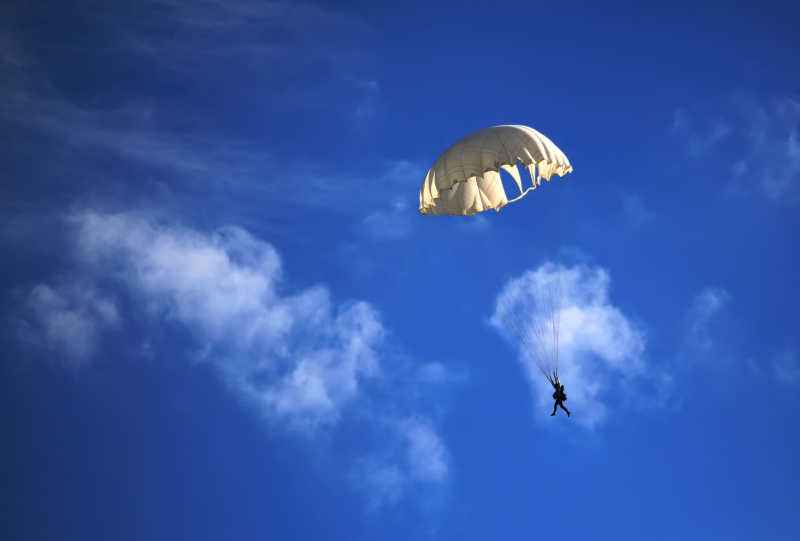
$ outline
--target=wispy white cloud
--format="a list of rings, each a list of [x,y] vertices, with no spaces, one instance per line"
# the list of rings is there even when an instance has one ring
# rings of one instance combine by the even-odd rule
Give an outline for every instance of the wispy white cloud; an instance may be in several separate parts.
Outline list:
[[[714,114],[691,113],[685,109],[678,109],[674,115],[672,129],[691,158],[703,158],[705,169],[728,177],[730,188],[746,193],[754,191],[762,194],[770,201],[791,204],[800,202],[800,100],[790,97],[766,100],[738,97],[721,112]]]
[[[222,143],[214,136],[199,131],[177,133],[161,127],[162,113],[155,103],[138,103],[105,110],[85,109],[56,96],[44,96],[23,88],[15,90],[0,107],[0,117],[37,130],[64,143],[66,147],[89,153],[100,151],[111,157],[124,160],[134,166],[137,177],[136,184],[141,184],[140,174],[155,174],[157,179],[168,179],[168,185],[158,182],[163,191],[218,193],[230,197],[262,198],[270,202],[327,209],[347,213],[357,211],[362,216],[364,229],[368,236],[382,240],[403,238],[411,232],[413,223],[408,211],[416,215],[402,195],[421,177],[420,166],[405,160],[386,160],[376,166],[359,168],[345,167],[333,169],[326,164],[305,159],[293,162],[275,158],[261,143],[231,137]],[[286,187],[291,178],[296,185],[291,190]]]
[[[632,228],[637,229],[642,227],[651,222],[655,219],[655,215],[647,206],[644,201],[640,196],[633,194],[623,194],[622,199],[622,209],[625,220]]]
[[[377,80],[367,79],[357,79],[353,81],[354,86],[361,92],[361,98],[356,100],[353,116],[357,125],[362,127],[370,123],[377,115],[380,103],[381,91],[380,85]]]
[[[20,45],[13,35],[0,29],[0,69],[5,68],[21,68],[31,64],[31,58]]]
[[[119,325],[119,317],[117,305],[113,298],[102,293],[89,284],[79,282],[72,284],[67,283],[54,286],[39,284],[31,289],[24,304],[24,308],[19,320],[18,331],[22,340],[34,349],[43,349],[55,360],[61,360],[73,366],[79,366],[89,362],[98,349],[102,333]]]
[[[725,289],[718,287],[707,287],[698,293],[693,299],[687,315],[688,328],[687,333],[687,341],[689,346],[700,353],[707,353],[714,347],[715,337],[712,329],[715,323],[726,309],[732,297]]]
[[[199,182],[207,192],[237,187],[256,185],[253,179],[263,176],[275,177],[276,165],[270,154],[258,144],[230,138],[222,144],[209,134],[173,132],[160,125],[163,119],[159,107],[154,103],[134,103],[107,109],[91,109],[76,105],[52,93],[45,93],[25,87],[19,87],[8,93],[4,102],[0,104],[0,118],[37,131],[62,143],[62,147],[94,157],[99,152],[110,158],[123,160],[133,166],[139,184],[143,170],[145,175],[155,174],[168,179],[171,185],[196,190]],[[92,168],[83,161],[81,175],[92,174]]]
[[[406,201],[398,199],[391,204],[389,208],[383,208],[370,213],[360,222],[359,231],[371,239],[382,241],[400,240],[409,236],[413,230],[413,223],[412,219],[415,218],[415,210],[410,209]]]
[[[370,184],[377,187],[371,196],[361,191],[358,198],[365,215],[358,225],[356,232],[359,236],[375,241],[398,241],[409,237],[415,231],[415,222],[420,218],[416,208],[415,189],[408,189],[422,178],[422,167],[409,161],[399,160],[388,164],[384,171],[379,172],[377,181],[370,181]],[[352,180],[348,185],[365,182]]]
[[[413,479],[425,482],[440,482],[447,478],[449,468],[446,448],[439,435],[428,420],[421,418],[410,418],[403,421],[401,429],[407,443],[407,458],[410,472]]]
[[[484,214],[480,214],[474,215],[465,220],[458,221],[456,225],[459,229],[469,234],[474,234],[485,233],[491,230],[493,221]]]
[[[419,485],[440,485],[449,478],[449,454],[445,445],[430,418],[420,416],[383,419],[387,429],[383,435],[384,440],[379,452],[373,454],[361,460],[352,472],[352,478],[357,487],[362,488],[369,499],[370,510],[376,511],[396,503]]]
[[[775,376],[779,382],[788,385],[795,385],[800,384],[800,357],[795,349],[787,349],[776,355],[773,361],[772,366]]]
[[[19,89],[0,108],[0,116],[38,130],[64,143],[64,147],[91,154],[98,151],[131,164],[136,179],[135,185],[141,188],[141,174],[162,180],[150,184],[171,197],[201,193],[206,197],[217,195],[243,203],[240,207],[255,200],[266,201],[272,205],[289,205],[324,209],[347,214],[359,213],[362,233],[374,240],[399,240],[411,234],[416,212],[403,197],[409,186],[421,178],[420,166],[404,160],[387,160],[375,167],[355,169],[351,167],[330,168],[327,164],[306,160],[291,162],[276,158],[261,144],[231,137],[221,144],[216,138],[202,132],[176,133],[162,127],[159,108],[155,105],[140,103],[102,111],[82,108],[58,97],[38,95]],[[93,174],[90,166],[82,174]]]
[[[731,171],[735,178],[741,182],[754,181],[758,182],[763,192],[770,200],[794,203],[800,199],[800,101],[790,98],[785,98],[765,103],[743,101],[740,105],[745,121],[744,132],[748,145],[747,150],[741,158],[733,163]]]
[[[262,2],[250,0],[178,2],[170,0],[152,0],[153,17],[133,17],[117,6],[112,10],[96,10],[90,14],[102,25],[116,28],[117,48],[122,52],[143,58],[152,66],[182,78],[199,79],[208,84],[207,74],[235,71],[250,78],[262,93],[269,93],[269,106],[280,104],[283,110],[330,109],[334,95],[341,98],[341,106],[355,126],[362,128],[373,121],[378,112],[380,100],[380,84],[370,73],[371,52],[363,46],[375,35],[370,25],[356,13],[314,3],[279,1]]]
[[[420,365],[416,370],[415,381],[415,386],[417,383],[425,384],[454,383],[463,381],[467,379],[466,373],[462,371],[455,371],[446,367],[441,363],[433,362]]]
[[[603,424],[610,406],[612,378],[647,379],[652,375],[646,369],[644,331],[610,301],[610,275],[604,268],[585,265],[565,266],[548,262],[507,282],[496,298],[491,324],[517,351],[519,360],[529,381],[538,410],[544,415],[552,402],[552,390],[540,371],[540,366],[546,370],[552,366],[551,354],[555,351],[550,317],[557,316],[559,321],[558,344],[558,366],[562,381],[566,383],[570,405],[575,421],[590,429]]]
[[[363,459],[353,471],[351,477],[353,484],[368,495],[368,507],[372,512],[397,504],[403,496],[408,482],[408,476],[402,465],[393,460],[384,461],[373,456]]]
[[[280,419],[301,430],[336,422],[342,408],[357,395],[363,381],[379,373],[378,349],[385,333],[377,311],[366,302],[334,305],[327,289],[318,285],[291,295],[281,294],[282,264],[275,248],[238,228],[228,226],[209,235],[178,227],[161,225],[130,214],[107,215],[88,212],[73,216],[81,259],[88,266],[112,272],[154,316],[165,318],[191,329],[199,343],[210,348],[209,359],[239,395],[257,407],[269,419]]]
[[[672,132],[681,137],[684,148],[689,155],[694,158],[699,158],[707,155],[725,140],[733,133],[733,129],[728,123],[721,121],[715,121],[708,127],[704,129],[700,129],[695,125],[695,121],[685,109],[679,108],[673,113]]]
[[[90,14],[112,27],[120,26],[120,44],[143,54],[151,55],[154,61],[164,63],[176,71],[199,70],[210,61],[230,61],[251,63],[255,59],[270,61],[301,49],[310,54],[307,58],[296,58],[297,64],[308,63],[311,56],[335,55],[357,44],[359,39],[370,33],[371,29],[364,20],[354,14],[307,2],[236,0],[223,2],[215,0],[201,0],[189,3],[170,0],[150,0],[154,16],[133,18],[123,10],[95,10]],[[129,19],[125,26],[120,25],[121,19]],[[308,31],[310,27],[314,29],[313,35]],[[324,39],[335,36],[338,40]]]

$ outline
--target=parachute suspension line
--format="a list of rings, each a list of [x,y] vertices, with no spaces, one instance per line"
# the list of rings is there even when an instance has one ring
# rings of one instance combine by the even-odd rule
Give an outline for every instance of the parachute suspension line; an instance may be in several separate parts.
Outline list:
[[[547,342],[545,338],[547,336],[546,329],[543,328],[543,323],[536,319],[531,319],[528,325],[513,318],[513,322],[512,326],[519,337],[521,338],[526,350],[532,352],[532,357],[537,367],[550,383],[554,386],[555,373],[551,374],[543,367],[549,366],[552,360],[552,356],[545,346]]]
[[[546,344],[548,344],[548,333],[545,325],[545,321],[540,317],[534,319],[532,322],[532,329],[535,335],[536,340],[535,341],[540,364],[544,366],[550,366],[552,362],[552,355],[548,350]]]
[[[536,188],[534,187],[530,187],[521,192],[520,195],[519,195],[512,199],[508,200],[508,203],[512,203],[517,201],[521,199],[530,191],[534,190]]]
[[[553,377],[545,371],[542,367],[537,365],[540,370],[542,373],[546,378],[551,385],[555,387],[555,382]]]
[[[537,188],[536,179],[531,172],[531,179],[532,185],[524,190],[521,191],[519,195],[514,198],[509,200],[508,203],[512,203],[517,201],[521,199],[529,192]],[[514,165],[519,171],[519,163],[515,163]]]
[[[533,298],[535,307],[533,312],[527,314],[515,312],[509,320],[510,333],[520,341],[527,358],[535,363],[538,369],[550,384],[555,387],[559,380],[560,348],[560,328],[563,282],[558,277],[541,286]]]
[[[544,374],[552,386],[555,386],[558,376],[557,366],[554,365],[554,354],[552,350],[552,336],[547,327],[549,323],[552,329],[552,319],[545,314],[542,314],[532,322],[532,329],[536,338],[535,342],[537,347],[539,361],[537,365]],[[549,309],[543,301],[542,306],[544,310]],[[542,367],[548,367],[547,371]]]
[[[558,345],[558,341],[560,336],[561,324],[561,308],[558,309],[558,314],[556,317],[556,347],[555,345],[556,351],[556,374],[558,374],[559,349]]]
[[[521,199],[529,192],[536,189],[540,185],[537,182],[537,177],[535,177],[532,169],[529,169],[531,177],[531,181],[532,185],[520,193],[519,195],[512,199],[508,200],[508,203],[512,203],[517,201]],[[538,177],[539,175],[538,166],[533,162],[529,167],[536,167],[536,173]]]
[[[551,345],[548,349],[545,362],[550,366],[552,373],[548,379],[552,384],[559,381],[559,353],[560,332],[561,300],[562,295],[561,282],[559,278],[541,294],[541,304],[544,311],[542,325],[546,327],[549,323],[549,328],[539,328],[539,336],[542,343]]]
[[[556,375],[558,374],[559,366],[559,359],[560,349],[559,344],[561,311],[563,300],[562,282],[560,274],[556,280],[555,295],[557,304],[554,303],[553,311],[554,315],[554,344],[555,366]]]
[[[543,373],[544,373],[548,376],[548,380],[550,380],[552,376],[548,375],[543,367],[549,365],[550,361],[550,355],[545,346],[546,342],[545,337],[545,329],[543,329],[538,321],[532,319],[531,328],[535,336],[535,340],[532,340],[537,361],[537,365]]]
[[[558,356],[557,343],[556,306],[555,295],[552,289],[549,290],[550,296],[550,310],[549,312],[553,343],[553,350],[552,354],[553,360],[554,372],[557,378],[558,372]]]

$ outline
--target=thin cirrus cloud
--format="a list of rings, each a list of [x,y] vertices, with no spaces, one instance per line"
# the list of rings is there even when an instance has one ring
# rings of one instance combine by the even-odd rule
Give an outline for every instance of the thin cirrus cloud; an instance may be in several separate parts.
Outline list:
[[[794,385],[800,382],[800,363],[795,349],[787,347],[763,361],[763,366],[759,364],[757,358],[747,355],[739,339],[738,333],[732,333],[731,324],[735,322],[735,315],[731,309],[734,298],[727,289],[717,286],[706,286],[693,297],[686,314],[685,337],[682,349],[678,352],[678,357],[693,367],[716,368],[724,366],[746,366],[754,373],[771,377],[780,384]]]
[[[281,163],[260,145],[242,140],[229,140],[221,145],[200,133],[178,135],[158,126],[158,108],[153,105],[138,104],[100,112],[82,108],[56,96],[45,96],[20,88],[0,109],[0,118],[32,128],[59,140],[77,151],[100,152],[123,160],[138,168],[157,173],[156,178],[168,178],[170,186],[179,193],[190,194],[196,192],[198,183],[203,186],[204,194],[247,195],[244,199],[250,201],[263,195],[290,205],[329,209],[338,212],[351,213],[357,210],[366,217],[362,220],[361,229],[369,238],[381,240],[406,238],[413,228],[411,219],[416,213],[402,196],[410,180],[420,178],[420,167],[406,160],[385,160],[377,173],[368,173],[364,170],[334,173],[322,163]],[[296,176],[306,179],[305,190],[285,190],[285,170],[292,170]],[[382,189],[362,190],[367,182]],[[353,190],[359,190],[359,198],[353,198]],[[131,185],[140,186],[139,177]]]
[[[341,100],[340,106],[354,126],[362,128],[374,120],[380,108],[380,83],[370,75],[373,58],[364,44],[370,42],[377,33],[361,16],[344,10],[298,2],[262,2],[251,0],[180,2],[169,0],[152,0],[154,17],[141,17],[141,10],[131,13],[118,10],[93,10],[88,14],[102,24],[115,29],[118,51],[155,67],[165,77],[200,78],[208,84],[207,73],[234,70],[237,74],[246,73],[261,96],[259,102],[282,110],[331,109],[334,94]]]
[[[381,84],[373,75],[363,45],[373,31],[360,17],[344,10],[288,2],[212,1],[187,3],[159,0],[148,3],[153,8],[149,17],[125,8],[110,10],[100,5],[79,9],[70,16],[89,21],[108,32],[108,50],[100,51],[85,47],[80,40],[62,48],[104,63],[107,53],[126,59],[123,63],[161,84],[186,84],[187,76],[207,77],[210,69],[234,69],[252,74],[253,82],[240,90],[243,103],[271,104],[283,112],[321,108],[360,129],[375,120],[380,110]],[[347,201],[350,177],[331,179],[329,164],[275,157],[275,149],[264,146],[264,133],[270,133],[267,124],[261,134],[220,133],[219,124],[230,125],[230,115],[218,121],[213,113],[199,118],[185,104],[208,100],[205,93],[193,94],[193,90],[207,85],[189,85],[181,103],[172,103],[165,95],[150,95],[132,100],[129,95],[111,96],[101,105],[62,93],[52,80],[46,61],[27,51],[12,29],[0,28],[0,90],[4,97],[0,106],[0,120],[47,136],[55,141],[52,163],[60,159],[62,168],[79,170],[81,179],[95,174],[108,185],[107,171],[100,166],[96,172],[86,163],[96,163],[96,151],[133,165],[128,183],[139,188],[143,176],[167,183],[182,193],[195,194],[200,186],[207,192],[235,194],[279,196],[292,204],[339,208]],[[308,179],[308,190],[301,195],[285,188],[286,170]],[[40,37],[60,49],[62,37],[57,34]],[[79,152],[58,152],[66,148]]]
[[[445,483],[449,475],[449,453],[441,437],[428,418],[418,416],[390,419],[384,437],[384,443],[380,449],[359,461],[357,467],[352,470],[352,481],[369,495],[368,508],[373,511],[396,504],[415,487],[436,487]]]
[[[773,362],[773,370],[775,378],[782,384],[794,386],[800,384],[800,357],[795,349],[787,348],[775,356]]]
[[[715,346],[716,336],[714,328],[719,319],[727,308],[731,300],[731,296],[728,291],[720,287],[708,286],[695,295],[688,311],[687,318],[688,323],[687,338],[688,345],[694,350],[701,353],[708,353]]]
[[[655,218],[655,214],[645,203],[644,199],[640,196],[633,194],[622,194],[622,212],[625,220],[630,227],[634,229],[639,229],[646,225],[650,224]]]
[[[80,366],[90,361],[97,351],[103,333],[118,327],[120,320],[117,305],[113,297],[102,293],[89,284],[83,283],[74,284],[64,283],[56,285],[39,284],[32,288],[23,304],[22,315],[18,322],[19,337],[30,346],[39,345],[52,357],[74,367]]]
[[[409,237],[413,230],[413,224],[414,212],[404,199],[396,199],[386,208],[381,208],[370,213],[359,224],[358,231],[370,239],[377,241],[388,241],[399,240]]]
[[[759,100],[749,97],[740,96],[724,103],[721,111],[715,112],[704,110],[692,111],[682,108],[675,111],[671,130],[679,139],[681,145],[689,157],[703,161],[705,171],[715,173],[727,182],[729,189],[744,193],[759,193],[769,201],[776,203],[793,204],[800,202],[800,104],[795,98],[787,97]]]
[[[54,349],[66,343],[66,336],[80,336],[65,352],[73,362],[86,366],[101,353],[103,332],[124,327],[123,317],[112,295],[91,284],[93,279],[114,286],[136,313],[163,327],[174,325],[189,331],[192,341],[186,351],[202,351],[201,360],[212,365],[231,392],[272,427],[281,427],[311,439],[322,428],[329,432],[353,414],[369,421],[380,445],[349,460],[359,488],[378,490],[385,503],[395,503],[420,486],[444,487],[448,477],[448,453],[432,418],[421,413],[399,416],[396,401],[404,400],[402,391],[377,401],[370,397],[370,388],[391,381],[399,369],[386,353],[387,333],[377,308],[364,301],[335,303],[327,287],[315,286],[290,293],[285,291],[283,263],[275,248],[238,227],[226,227],[210,233],[172,225],[130,213],[108,214],[86,211],[72,215],[69,220],[75,232],[76,259],[81,270],[77,282],[87,286],[66,288],[40,284],[31,289],[22,317],[26,345],[43,344]],[[435,362],[427,368],[436,378],[415,377],[416,382],[431,389],[447,380],[446,368]],[[370,414],[354,413],[361,399],[371,400]],[[367,461],[379,465],[371,470],[359,466]],[[414,412],[407,403],[401,410]]]
[[[652,378],[645,356],[646,338],[643,330],[610,301],[610,274],[601,267],[584,265],[566,266],[549,261],[508,281],[498,293],[490,323],[517,351],[519,361],[529,381],[536,407],[545,412],[552,404],[551,389],[538,368],[541,359],[536,350],[535,322],[550,318],[553,305],[560,314],[559,345],[559,372],[567,387],[570,408],[577,413],[574,420],[591,430],[603,424],[612,405],[609,397],[612,384],[612,377],[647,380]],[[548,302],[554,295],[558,297],[554,305]]]
[[[77,152],[100,152],[131,164],[139,176],[143,170],[168,180],[169,190],[181,194],[195,194],[201,185],[204,195],[223,194],[228,197],[245,196],[239,198],[246,203],[263,196],[291,205],[326,209],[347,213],[357,210],[365,217],[361,226],[368,237],[378,239],[406,238],[412,228],[411,217],[416,212],[400,197],[409,181],[420,177],[420,167],[406,160],[387,160],[381,163],[377,174],[363,170],[334,173],[325,164],[312,162],[286,163],[275,158],[262,145],[242,139],[231,138],[222,143],[200,132],[179,135],[159,126],[159,108],[157,104],[136,104],[100,111],[80,107],[54,95],[44,95],[26,88],[19,88],[0,107],[0,118],[38,131],[60,141]],[[304,190],[286,190],[285,170],[305,179]],[[141,177],[137,176],[128,182],[141,190]],[[367,182],[382,189],[361,190]],[[353,198],[353,190],[359,190],[359,198]],[[70,164],[60,164],[69,171]]]
[[[745,135],[748,145],[748,152],[731,166],[732,174],[740,183],[753,178],[759,182],[762,190],[768,199],[776,202],[797,203],[800,199],[800,102],[790,97],[761,104],[746,102],[741,105],[746,119]]]
[[[203,62],[250,61],[254,59],[273,60],[287,58],[299,49],[303,49],[307,57],[294,59],[296,64],[306,63],[313,54],[334,56],[358,45],[360,39],[373,32],[366,22],[353,14],[307,3],[287,2],[261,2],[254,0],[238,0],[228,1],[204,0],[190,3],[167,0],[153,0],[152,4],[158,11],[158,17],[130,19],[129,14],[119,9],[93,12],[94,16],[109,25],[120,26],[123,34],[119,41],[136,52],[152,55],[154,60],[165,64],[176,71],[203,70]],[[198,40],[198,32],[202,32],[203,40]],[[120,24],[124,18],[128,18],[127,24]],[[314,34],[308,33],[308,28],[314,28]]]

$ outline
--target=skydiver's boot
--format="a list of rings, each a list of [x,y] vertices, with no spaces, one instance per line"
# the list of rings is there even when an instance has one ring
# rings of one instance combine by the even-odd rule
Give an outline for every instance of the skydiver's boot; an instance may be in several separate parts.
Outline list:
[[[555,405],[554,404],[553,413],[552,411],[551,416],[555,416],[556,414],[556,410],[557,406]]]

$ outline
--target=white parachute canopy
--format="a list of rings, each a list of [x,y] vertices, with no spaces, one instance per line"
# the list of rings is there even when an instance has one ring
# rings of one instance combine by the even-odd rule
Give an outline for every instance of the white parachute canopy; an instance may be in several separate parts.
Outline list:
[[[549,181],[554,173],[562,177],[573,170],[566,155],[548,138],[532,128],[521,125],[501,125],[483,129],[466,137],[449,148],[437,159],[426,175],[419,194],[419,211],[423,214],[446,215],[471,215],[491,209],[498,211],[507,204],[518,200],[541,184],[542,179]],[[501,168],[510,174],[517,186],[520,193],[510,200],[504,190],[499,172]],[[517,167],[518,162],[527,167],[533,185],[524,189],[522,177]]]

